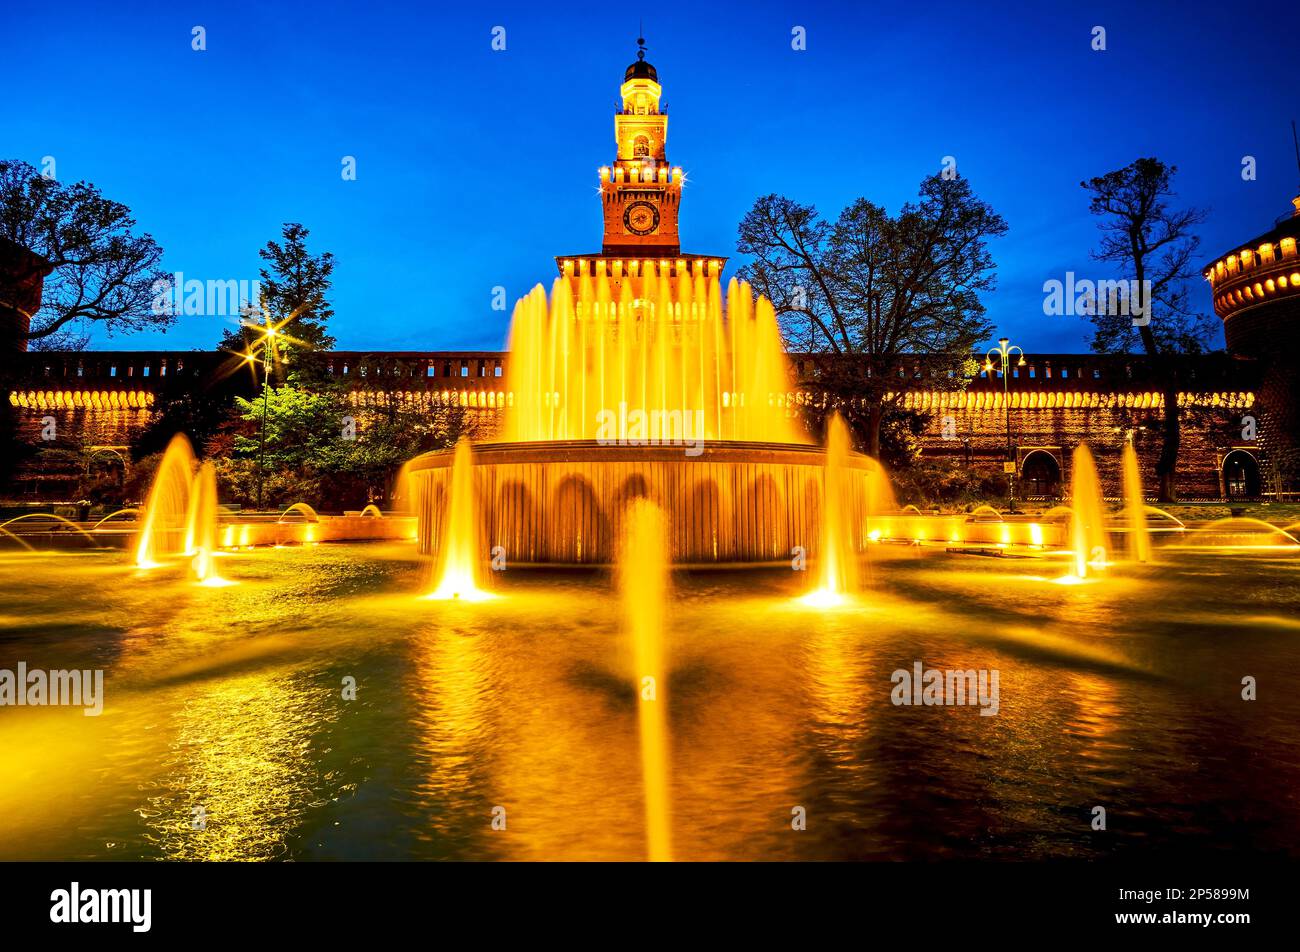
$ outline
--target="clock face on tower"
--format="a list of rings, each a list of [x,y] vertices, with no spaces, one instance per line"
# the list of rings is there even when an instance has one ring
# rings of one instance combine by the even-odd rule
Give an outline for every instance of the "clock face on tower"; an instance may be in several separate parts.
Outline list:
[[[624,211],[623,222],[627,231],[638,236],[648,235],[658,229],[660,218],[659,211],[653,204],[643,201],[637,201],[628,205]]]

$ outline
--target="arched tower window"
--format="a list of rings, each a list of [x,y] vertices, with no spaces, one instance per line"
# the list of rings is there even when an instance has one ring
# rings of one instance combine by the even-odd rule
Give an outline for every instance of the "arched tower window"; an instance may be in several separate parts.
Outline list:
[[[641,135],[634,138],[633,149],[633,158],[645,158],[649,156],[650,152],[650,144],[647,136]]]

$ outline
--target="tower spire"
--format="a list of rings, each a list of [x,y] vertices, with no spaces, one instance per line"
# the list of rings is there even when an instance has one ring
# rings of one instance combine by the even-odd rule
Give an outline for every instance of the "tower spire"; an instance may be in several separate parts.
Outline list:
[[[1298,173],[1300,171],[1300,138],[1297,138],[1297,134],[1296,119],[1291,121],[1293,136],[1293,142],[1295,149]]]

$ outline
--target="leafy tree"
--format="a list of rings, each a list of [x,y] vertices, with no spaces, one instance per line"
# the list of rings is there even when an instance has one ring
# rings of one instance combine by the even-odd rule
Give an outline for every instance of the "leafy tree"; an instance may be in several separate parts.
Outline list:
[[[154,282],[167,280],[160,267],[163,251],[150,234],[134,232],[136,223],[127,206],[103,197],[98,188],[84,181],[66,185],[43,175],[26,162],[0,160],[0,235],[44,258],[54,269],[45,277],[42,302],[24,336],[34,348],[75,349],[85,345],[87,327],[96,323],[110,333],[166,328],[175,321],[174,315],[153,309]]]
[[[1094,306],[1094,351],[1101,353],[1129,352],[1139,349],[1148,356],[1161,384],[1164,402],[1161,424],[1161,449],[1156,465],[1160,501],[1169,502],[1177,500],[1176,477],[1181,438],[1181,412],[1177,398],[1183,383],[1180,355],[1205,352],[1215,330],[1212,319],[1192,307],[1187,282],[1196,275],[1193,260],[1200,243],[1193,230],[1207,217],[1205,210],[1174,205],[1173,179],[1178,169],[1155,158],[1140,158],[1123,168],[1080,183],[1090,194],[1090,212],[1100,217],[1101,242],[1093,258],[1118,265],[1134,283],[1136,297],[1132,307]]]
[[[830,397],[826,410],[837,409],[865,439],[870,455],[880,456],[882,424],[908,425],[901,406],[909,389],[959,389],[976,370],[971,352],[990,332],[980,294],[994,287],[994,265],[986,242],[1008,230],[1004,220],[975,195],[965,179],[940,174],[922,179],[917,200],[904,205],[896,216],[862,197],[843,210],[834,224],[820,217],[816,209],[773,194],[758,199],[739,225],[737,250],[752,257],[740,273],[776,307],[790,351],[812,354],[818,387]],[[926,373],[918,376],[907,356],[922,357]]]
[[[469,412],[459,407],[412,405],[390,398],[362,408],[354,406],[341,385],[306,388],[289,384],[269,389],[265,406],[266,420],[263,479],[264,501],[280,507],[301,500],[323,509],[359,508],[369,502],[383,503],[389,500],[393,482],[402,464],[420,453],[453,445],[458,437],[474,428]],[[230,420],[206,446],[208,456],[216,457],[223,499],[248,505],[256,500],[257,465],[263,414],[263,397],[236,397]]]
[[[307,248],[308,229],[300,223],[285,223],[282,228],[282,243],[271,239],[258,253],[265,263],[259,270],[262,319],[276,326],[281,337],[276,353],[281,357],[296,356],[313,351],[332,349],[336,341],[327,333],[327,322],[334,312],[327,298],[331,288],[334,258],[331,252],[312,255]],[[236,330],[227,331],[221,343],[223,349],[241,352],[257,341],[257,336],[250,328],[242,327]]]

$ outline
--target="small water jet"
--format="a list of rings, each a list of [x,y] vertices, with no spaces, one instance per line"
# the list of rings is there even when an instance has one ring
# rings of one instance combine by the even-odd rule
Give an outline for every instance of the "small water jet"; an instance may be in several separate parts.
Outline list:
[[[1101,485],[1093,456],[1086,444],[1081,443],[1075,450],[1072,457],[1070,537],[1074,554],[1074,577],[1078,579],[1087,578],[1090,568],[1103,567],[1107,563],[1108,539],[1103,516]]]
[[[1049,509],[1040,517],[1040,521],[1047,523],[1062,522],[1069,522],[1073,517],[1073,509],[1067,505],[1058,505]]]
[[[128,507],[113,512],[107,515],[102,518],[91,527],[91,532],[97,531],[106,523],[121,515],[125,515],[129,514],[138,517],[140,511],[138,508]]]
[[[303,517],[307,522],[319,522],[319,517],[316,511],[308,504],[304,502],[295,502],[286,508],[280,515],[277,521],[282,523],[289,514],[293,513],[297,513]]]
[[[379,508],[372,503],[367,505],[360,511],[359,516],[365,518],[382,518],[383,514]]]
[[[4,530],[7,535],[15,535],[6,528],[15,523],[35,519],[51,520],[58,525],[58,529],[51,528],[51,531],[59,531],[63,529],[67,529],[77,532],[93,545],[97,544],[95,539],[91,536],[75,522],[63,516],[53,513],[29,513],[8,520],[0,524],[0,530]]]
[[[1248,517],[1231,517],[1214,521],[1208,525],[1191,530],[1180,546],[1228,549],[1293,549],[1300,546],[1300,540],[1284,529],[1260,519]]]
[[[442,530],[437,555],[436,583],[425,599],[478,601],[493,597],[480,586],[478,523],[478,510],[475,492],[472,450],[469,440],[463,437],[456,446],[449,488],[442,516]]]
[[[1140,562],[1150,561],[1151,545],[1146,516],[1146,508],[1137,454],[1132,442],[1126,442],[1123,450],[1122,461],[1124,497],[1130,556]]]
[[[1151,518],[1147,519],[1148,532],[1157,531],[1165,532],[1174,531],[1180,532],[1186,529],[1185,523],[1165,510],[1147,504],[1143,508],[1146,517],[1153,517],[1171,524],[1165,527],[1158,527],[1152,523]]]
[[[31,552],[35,551],[34,547],[32,546],[18,535],[0,526],[0,533],[7,537],[12,539],[20,545],[24,550]]]
[[[648,500],[636,499],[627,511],[618,577],[625,628],[631,637],[638,702],[638,720],[645,813],[647,859],[652,862],[671,861],[672,855],[668,781],[669,769],[669,750],[663,610],[668,598],[669,567],[666,521],[661,510]]]

